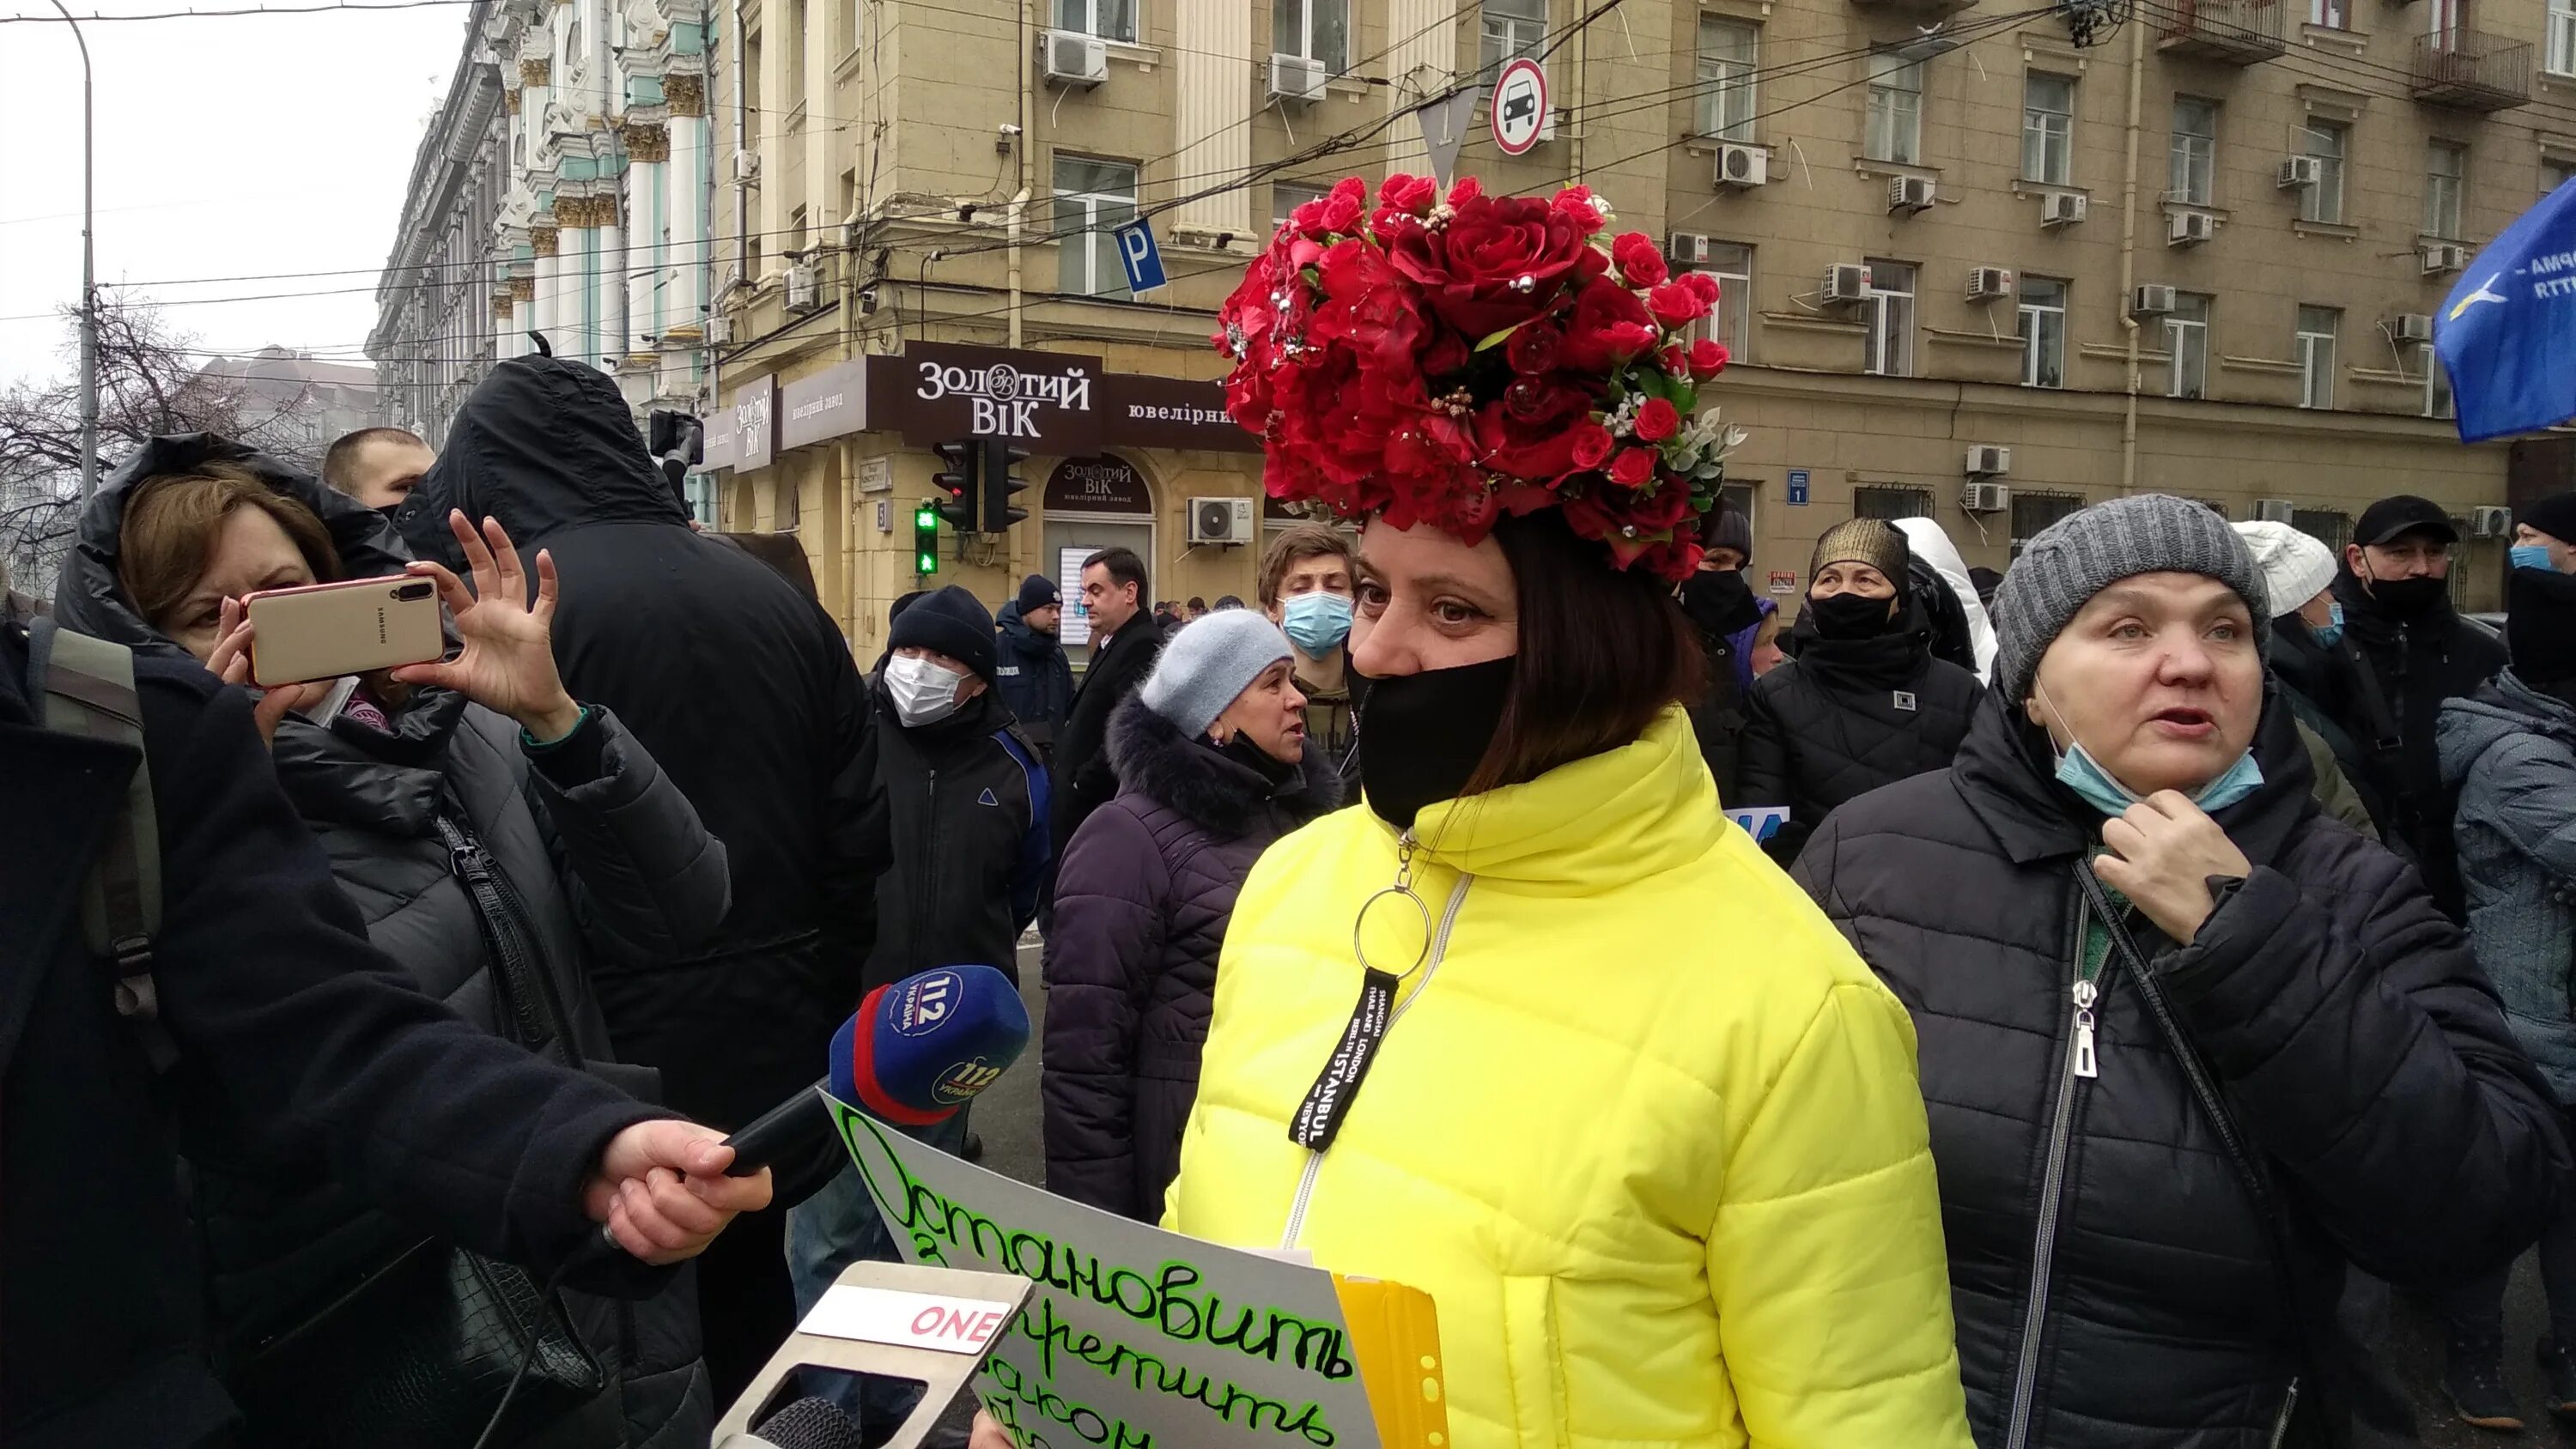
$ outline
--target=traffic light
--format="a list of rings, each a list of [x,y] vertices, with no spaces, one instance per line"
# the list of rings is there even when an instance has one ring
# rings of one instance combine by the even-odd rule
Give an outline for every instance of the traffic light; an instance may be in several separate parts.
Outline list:
[[[933,481],[947,496],[937,504],[938,517],[944,519],[960,534],[980,532],[978,508],[980,501],[978,482],[979,445],[971,440],[938,444],[935,450],[947,466],[946,470],[935,475]]]
[[[946,505],[937,500],[925,499],[917,505],[913,516],[915,573],[925,578],[938,572],[939,523],[941,512]]]
[[[1028,484],[1012,470],[1030,457],[1028,450],[1013,445],[1006,439],[989,437],[980,440],[983,455],[981,461],[981,526],[984,531],[998,533],[1027,518],[1027,510],[1010,503],[1011,496],[1024,490]]]

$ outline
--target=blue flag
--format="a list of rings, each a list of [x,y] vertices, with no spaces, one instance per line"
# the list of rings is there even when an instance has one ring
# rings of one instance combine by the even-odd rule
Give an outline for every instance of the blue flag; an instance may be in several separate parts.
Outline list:
[[[2478,254],[2446,299],[2435,325],[2435,349],[2452,382],[2461,439],[2471,442],[2548,427],[2576,417],[2576,183],[2566,183],[2540,201]]]

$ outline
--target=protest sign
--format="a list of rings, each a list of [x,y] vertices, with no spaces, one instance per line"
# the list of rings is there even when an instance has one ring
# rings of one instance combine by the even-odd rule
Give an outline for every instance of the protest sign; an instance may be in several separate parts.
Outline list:
[[[1331,1274],[1165,1232],[966,1165],[834,1100],[835,1124],[908,1262],[1013,1274],[1035,1285],[1026,1304],[991,1342],[973,1386],[978,1398],[1024,1449],[1379,1449],[1381,1441]]]

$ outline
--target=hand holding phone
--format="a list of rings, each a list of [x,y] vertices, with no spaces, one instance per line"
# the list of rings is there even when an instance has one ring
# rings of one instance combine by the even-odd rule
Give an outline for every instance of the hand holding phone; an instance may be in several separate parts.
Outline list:
[[[255,592],[241,600],[253,633],[248,637],[251,682],[264,687],[299,684],[438,658],[444,647],[435,588],[428,580],[396,575]]]
[[[228,684],[247,685],[251,684],[251,647],[256,633],[241,601],[228,597],[221,602],[218,643],[206,661],[208,669]],[[286,714],[310,706],[327,697],[332,687],[328,680],[267,688],[254,703],[254,721],[264,743],[273,746],[276,729]]]
[[[579,708],[564,689],[551,650],[551,623],[558,597],[558,579],[550,554],[540,549],[535,558],[536,597],[529,603],[528,578],[512,540],[496,519],[485,518],[480,537],[461,510],[451,510],[449,526],[463,549],[474,584],[471,590],[451,571],[432,561],[410,563],[409,574],[432,583],[451,614],[464,649],[454,660],[408,664],[391,671],[394,680],[449,688],[516,721],[536,740],[551,741],[567,736],[580,721]]]

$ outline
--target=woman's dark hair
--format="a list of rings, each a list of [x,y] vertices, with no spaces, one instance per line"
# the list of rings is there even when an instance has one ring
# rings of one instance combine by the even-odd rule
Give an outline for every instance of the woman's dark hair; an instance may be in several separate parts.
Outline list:
[[[333,582],[341,578],[342,566],[326,526],[303,501],[276,491],[251,472],[229,463],[206,463],[192,473],[156,475],[133,485],[124,511],[119,540],[119,584],[137,614],[153,628],[175,633],[169,618],[197,585],[226,520],[243,507],[264,512],[278,524],[319,582]]]
[[[1575,536],[1555,509],[1499,521],[1492,532],[1513,569],[1519,620],[1519,652],[1497,731],[1465,790],[1470,795],[1529,781],[1561,765],[1634,742],[1669,704],[1698,700],[1704,686],[1704,658],[1669,586],[1648,572],[1605,568],[1600,544]]]

